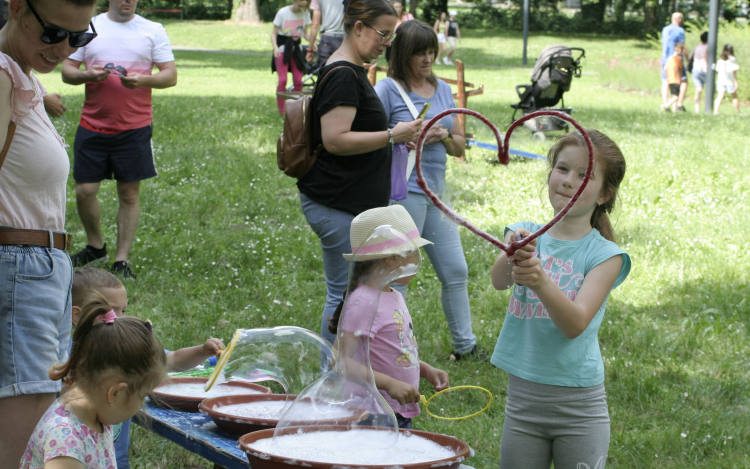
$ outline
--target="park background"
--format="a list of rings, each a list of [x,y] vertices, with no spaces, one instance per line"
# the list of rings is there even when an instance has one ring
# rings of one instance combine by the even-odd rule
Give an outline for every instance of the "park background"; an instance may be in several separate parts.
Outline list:
[[[477,12],[495,10],[498,17],[512,18],[518,11],[480,4],[461,9],[463,40],[455,56],[466,63],[466,81],[484,85],[484,95],[470,98],[469,107],[484,114],[504,130],[509,122],[517,84],[527,83],[534,61],[544,47],[559,43],[586,49],[583,73],[564,97],[581,124],[609,134],[623,150],[629,165],[613,220],[620,244],[633,258],[631,277],[612,294],[600,333],[612,430],[608,468],[750,468],[750,366],[748,284],[750,241],[748,120],[725,103],[720,116],[695,115],[688,99],[688,113],[668,114],[659,111],[659,32],[675,3],[614,1],[599,28],[572,30],[587,20],[565,9],[533,1],[528,67],[521,64],[520,20],[512,24],[477,21]],[[164,19],[174,49],[179,76],[177,87],[154,92],[154,146],[159,176],[142,184],[141,221],[130,259],[139,280],[127,282],[130,314],[151,319],[164,346],[171,349],[202,343],[209,335],[228,341],[235,329],[295,324],[317,332],[324,299],[323,265],[318,240],[303,217],[294,181],[276,169],[275,144],[283,124],[275,104],[276,75],[270,74],[270,25],[218,20]],[[488,412],[465,422],[443,423],[425,415],[415,419],[415,428],[451,434],[468,442],[477,452],[467,463],[479,469],[498,467],[507,374],[488,363],[448,361],[451,343],[439,300],[440,283],[426,258],[420,275],[412,282],[407,299],[419,341],[421,358],[449,372],[452,384],[476,384],[490,389],[497,399]],[[551,219],[545,188],[546,169],[543,162],[513,158],[507,167],[493,164],[490,152],[471,148],[466,163],[449,161],[448,176],[452,203],[457,210],[497,236],[512,221]],[[461,235],[470,270],[469,283],[474,329],[481,347],[491,352],[501,327],[510,294],[491,289],[490,269],[499,251],[463,229]],[[210,467],[208,462],[134,425],[130,459],[134,468]],[[720,23],[719,46],[732,41],[741,67],[740,88],[743,113],[748,111],[750,31],[742,18]],[[83,101],[83,88],[64,85],[58,71],[40,77],[49,91],[62,93],[69,111],[54,121],[61,134],[72,144]],[[117,199],[113,183],[104,183],[101,194],[105,241],[114,246]],[[74,234],[74,253],[86,244],[70,179],[66,227]],[[689,13],[687,42],[690,49],[697,44],[703,19],[699,10]],[[624,19],[641,25],[629,31],[617,30],[619,5],[628,5]],[[140,0],[139,8],[170,6],[170,0]],[[260,1],[264,20],[281,4]],[[470,120],[469,131],[486,140],[490,134]],[[183,0],[180,6],[201,5],[205,9],[221,3]],[[455,68],[436,66],[438,76],[455,77]],[[660,19],[650,28],[644,22],[648,8]]]

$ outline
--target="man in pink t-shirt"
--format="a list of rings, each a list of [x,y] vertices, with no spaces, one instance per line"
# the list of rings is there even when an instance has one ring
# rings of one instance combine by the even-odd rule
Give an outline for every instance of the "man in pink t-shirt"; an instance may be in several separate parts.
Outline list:
[[[135,13],[138,0],[109,0],[109,11],[92,19],[99,36],[93,42],[81,48],[63,63],[62,71],[63,81],[73,85],[86,84],[85,100],[74,144],[74,172],[77,206],[87,237],[87,247],[71,257],[74,267],[106,262],[108,257],[100,226],[101,211],[97,197],[101,181],[114,178],[117,182],[119,205],[117,220],[117,248],[112,271],[126,278],[136,278],[127,261],[139,221],[139,197],[140,181],[157,175],[153,159],[151,90],[176,86],[177,73],[169,39],[163,26],[145,19]],[[154,66],[159,70],[156,74],[151,73]],[[83,62],[85,70],[79,69]]]

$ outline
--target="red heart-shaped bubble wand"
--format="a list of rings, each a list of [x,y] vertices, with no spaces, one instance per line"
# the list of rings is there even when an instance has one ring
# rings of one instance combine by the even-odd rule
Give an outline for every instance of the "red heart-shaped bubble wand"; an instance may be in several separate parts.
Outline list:
[[[567,114],[556,111],[544,110],[531,113],[512,123],[505,135],[504,141],[501,141],[500,134],[496,126],[478,112],[462,108],[454,108],[442,112],[433,117],[424,127],[417,144],[415,168],[417,172],[417,184],[432,201],[434,205],[456,223],[467,228],[473,233],[488,241],[502,250],[510,257],[520,248],[526,245],[546,232],[566,215],[581,195],[587,185],[593,170],[593,145],[585,129]],[[430,190],[422,173],[421,160],[421,155],[427,133],[432,126],[439,122],[442,118],[452,114],[464,114],[476,117],[488,126],[494,133],[498,146],[498,161],[505,166],[509,163],[509,140],[514,129],[528,120],[543,116],[553,116],[571,123],[582,135],[587,146],[588,164],[585,176],[577,191],[563,209],[552,219],[540,229],[523,239],[514,241],[508,245],[482,230],[456,212],[441,201],[437,195]]]

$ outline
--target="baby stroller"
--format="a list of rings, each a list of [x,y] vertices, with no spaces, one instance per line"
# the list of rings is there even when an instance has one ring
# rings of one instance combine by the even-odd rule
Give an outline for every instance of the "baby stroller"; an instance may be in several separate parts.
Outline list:
[[[581,48],[572,48],[562,45],[553,45],[544,49],[536,62],[531,77],[531,84],[517,85],[516,89],[519,99],[519,103],[510,105],[514,110],[511,122],[515,122],[516,113],[521,110],[524,116],[540,109],[547,109],[571,114],[573,109],[565,107],[563,94],[570,89],[573,76],[580,78],[581,74],[581,61],[585,56],[585,50]],[[531,131],[534,138],[542,141],[546,139],[545,132],[560,130],[568,130],[567,122],[554,118],[538,118],[524,122],[524,126]],[[560,102],[562,102],[562,107],[554,107]]]

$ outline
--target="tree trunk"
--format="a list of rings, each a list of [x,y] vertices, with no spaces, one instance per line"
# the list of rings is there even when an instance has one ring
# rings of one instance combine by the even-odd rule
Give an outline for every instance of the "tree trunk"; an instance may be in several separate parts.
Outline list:
[[[420,0],[411,0],[410,3],[410,13],[416,17],[416,12],[418,5],[418,1]]]
[[[235,16],[236,21],[259,23],[260,19],[259,11],[258,0],[243,0],[238,7],[236,17]]]

